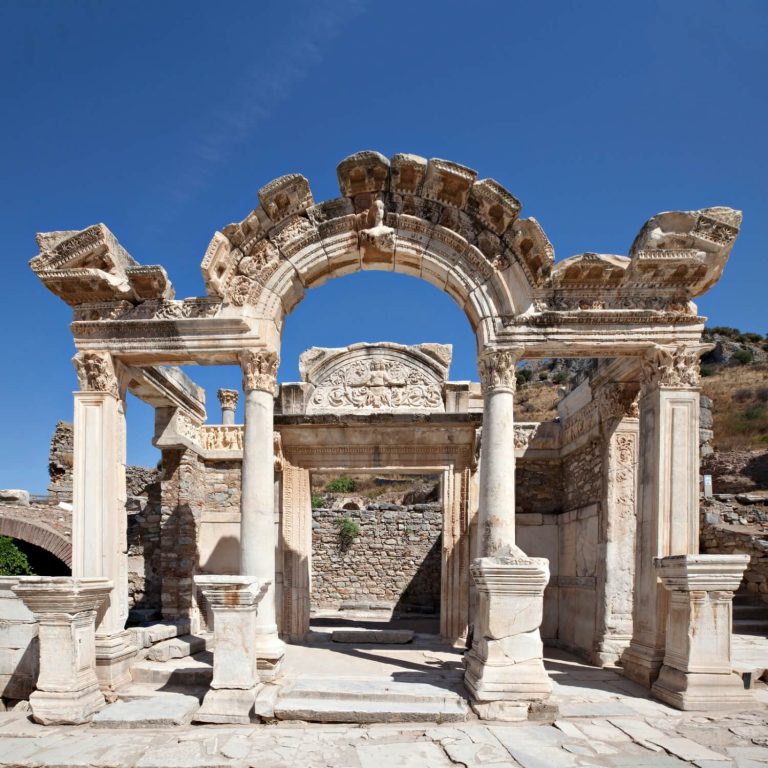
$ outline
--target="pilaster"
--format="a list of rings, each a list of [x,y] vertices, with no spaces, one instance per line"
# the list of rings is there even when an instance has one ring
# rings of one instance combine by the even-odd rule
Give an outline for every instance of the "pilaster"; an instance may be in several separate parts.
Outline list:
[[[125,628],[128,612],[127,537],[125,510],[125,447],[126,443],[124,407],[112,358],[106,354],[82,351],[74,359],[81,390],[74,394],[74,456],[73,467],[72,574],[79,578],[104,577],[112,586],[98,613],[96,631],[96,650],[97,672],[103,688],[111,690],[130,680],[129,665],[136,651]]]
[[[657,677],[664,657],[668,597],[659,581],[653,563],[655,557],[698,553],[698,526],[699,440],[698,434],[699,370],[700,347],[656,348],[644,359],[642,388],[639,405],[640,419],[639,482],[635,588],[633,606],[633,638],[622,660],[625,676],[649,687]]]

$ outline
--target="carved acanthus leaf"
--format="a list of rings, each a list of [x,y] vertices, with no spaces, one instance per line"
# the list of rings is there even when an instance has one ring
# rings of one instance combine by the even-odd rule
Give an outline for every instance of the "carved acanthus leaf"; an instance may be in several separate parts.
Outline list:
[[[697,347],[680,346],[676,348],[656,347],[647,355],[643,362],[643,383],[645,391],[657,387],[661,387],[682,389],[698,387],[700,382],[700,365],[699,358],[701,350]]]
[[[105,392],[117,396],[118,394],[118,384],[113,362],[109,354],[92,352],[80,352],[73,359],[81,391]]]
[[[483,352],[478,360],[478,366],[481,383],[484,392],[495,390],[507,390],[514,393],[516,386],[516,375],[515,366],[520,357],[520,349],[497,349]]]
[[[234,411],[236,409],[239,396],[239,391],[232,389],[222,389],[217,390],[217,394],[222,410],[230,410]]]
[[[243,372],[243,387],[244,391],[257,390],[268,392],[273,395],[276,393],[276,378],[279,365],[279,355],[275,352],[264,350],[246,350],[239,354],[240,365]]]

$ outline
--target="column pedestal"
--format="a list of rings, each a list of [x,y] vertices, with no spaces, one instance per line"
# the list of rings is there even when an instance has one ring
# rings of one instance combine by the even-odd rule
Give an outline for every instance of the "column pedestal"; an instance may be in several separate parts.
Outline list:
[[[726,705],[748,705],[752,698],[751,692],[744,689],[741,678],[732,670],[731,654],[732,601],[734,591],[738,588],[749,559],[749,555],[682,555],[655,559],[654,564],[664,586],[670,593],[666,635],[666,649],[660,673],[651,690],[654,697],[681,710],[714,710]]]
[[[86,723],[106,703],[96,673],[95,623],[97,610],[109,596],[113,587],[112,581],[103,578],[43,577],[23,577],[13,589],[33,614],[39,625],[40,670],[36,689],[29,698],[34,720],[45,725]]]
[[[549,578],[548,560],[541,558],[526,558],[487,557],[475,560],[470,569],[479,593],[472,647],[465,657],[465,682],[474,699],[472,706],[481,717],[505,719],[503,702],[525,702],[547,698],[553,687],[543,664],[543,646],[539,630],[543,616],[543,593]],[[519,704],[511,707],[517,715]]]
[[[255,641],[257,606],[266,591],[267,584],[260,587],[253,578],[248,576],[204,575],[194,577],[196,583],[208,601],[214,614],[214,629],[213,678],[200,710],[195,715],[195,722],[248,724],[256,719],[254,709],[256,695],[260,688]]]

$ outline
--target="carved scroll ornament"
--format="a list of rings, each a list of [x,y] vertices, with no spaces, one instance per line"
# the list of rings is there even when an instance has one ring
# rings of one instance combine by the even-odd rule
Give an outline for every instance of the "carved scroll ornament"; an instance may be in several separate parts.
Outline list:
[[[657,347],[643,360],[644,391],[656,387],[661,387],[681,389],[694,388],[698,387],[700,382],[700,348],[681,346],[675,349],[663,347]]]
[[[520,350],[501,349],[484,352],[478,359],[478,366],[481,384],[484,392],[505,390],[514,393],[516,389],[516,364],[520,357]]]

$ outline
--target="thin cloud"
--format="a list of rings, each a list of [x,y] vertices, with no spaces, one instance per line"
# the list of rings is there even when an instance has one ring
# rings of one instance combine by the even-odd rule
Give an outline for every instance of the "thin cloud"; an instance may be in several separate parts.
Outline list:
[[[321,64],[333,42],[351,22],[365,10],[364,0],[344,0],[340,2],[316,2],[312,11],[300,18],[283,40],[271,39],[269,49],[273,53],[267,62],[255,66],[244,75],[237,105],[223,104],[210,112],[215,116],[215,124],[208,126],[190,147],[184,171],[176,177],[166,192],[169,205],[164,209],[170,214],[185,206],[196,194],[206,187],[218,168],[228,160],[239,146],[252,137],[260,124],[270,119],[280,105],[289,99],[293,89]]]

